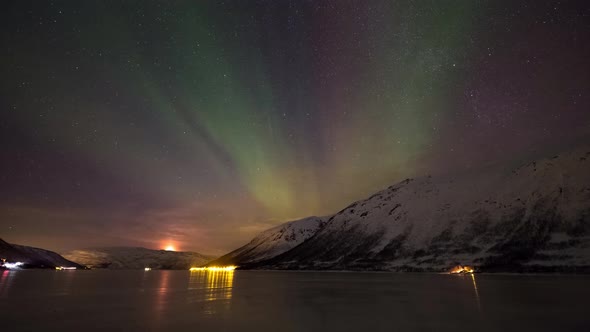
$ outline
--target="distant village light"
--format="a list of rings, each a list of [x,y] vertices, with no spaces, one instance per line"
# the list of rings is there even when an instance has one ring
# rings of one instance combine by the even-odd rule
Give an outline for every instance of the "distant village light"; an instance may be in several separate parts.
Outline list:
[[[467,266],[463,266],[459,265],[451,269],[450,273],[453,274],[470,274],[474,273],[474,271],[473,267]]]
[[[238,267],[234,266],[212,266],[210,267],[192,267],[188,270],[193,271],[214,271],[212,272],[221,271],[232,271],[236,269]]]
[[[3,262],[2,266],[8,269],[17,269],[25,263],[19,262],[12,263],[8,262]]]

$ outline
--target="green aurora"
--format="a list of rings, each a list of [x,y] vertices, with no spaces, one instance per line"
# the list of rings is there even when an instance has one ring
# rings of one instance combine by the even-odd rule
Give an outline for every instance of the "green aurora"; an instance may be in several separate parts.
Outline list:
[[[12,18],[5,20],[4,31],[10,31],[3,48],[2,69],[11,80],[3,80],[4,106],[10,113],[3,120],[3,146],[11,162],[4,169],[3,186],[10,189],[0,209],[4,228],[11,227],[7,236],[14,242],[27,238],[39,246],[70,248],[83,244],[75,239],[81,234],[103,237],[96,244],[133,244],[157,247],[173,241],[181,248],[217,253],[236,247],[261,230],[289,219],[330,213],[404,178],[473,167],[502,159],[507,151],[530,153],[529,145],[557,135],[572,137],[588,132],[581,102],[557,122],[552,109],[535,118],[535,131],[524,131],[531,118],[523,109],[570,99],[585,70],[571,71],[559,52],[577,46],[580,59],[587,48],[573,41],[571,31],[556,28],[574,14],[567,7],[555,18],[554,41],[544,45],[547,27],[534,24],[550,7],[530,8],[528,3],[473,1],[383,1],[351,2],[311,1],[272,1],[186,2],[130,1],[122,3],[106,1],[68,4],[13,5],[7,12]],[[537,53],[544,66],[532,72],[562,78],[575,76],[548,95],[541,90],[511,96],[500,82],[508,82],[517,88],[534,80],[526,66],[506,74],[496,69],[524,63],[532,54],[512,53],[525,39],[533,51],[553,48],[557,55]],[[34,219],[45,219],[37,234],[30,235]],[[75,219],[76,227],[67,230],[59,225]],[[510,17],[513,12],[529,13],[527,17]],[[61,236],[59,245],[51,241],[57,233]],[[579,20],[569,22],[585,28]],[[492,100],[481,106],[479,100]]]

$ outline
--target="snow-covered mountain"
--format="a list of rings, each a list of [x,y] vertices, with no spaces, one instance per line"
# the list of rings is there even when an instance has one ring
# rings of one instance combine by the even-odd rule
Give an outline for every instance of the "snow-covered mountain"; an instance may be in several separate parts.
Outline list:
[[[221,265],[242,265],[272,258],[289,250],[300,244],[316,233],[328,218],[316,216],[306,218],[285,223],[262,232],[249,243],[209,263],[210,266]]]
[[[253,251],[243,268],[285,269],[347,269],[444,271],[455,265],[473,265],[484,271],[536,271],[551,270],[590,271],[590,148],[585,148],[538,160],[514,169],[497,167],[486,171],[440,177],[426,177],[405,180],[362,200],[352,204],[325,220],[317,232],[292,249],[272,258]],[[272,242],[265,239],[264,234],[281,229],[284,225],[265,232],[246,246],[225,256],[237,256],[251,248],[256,248]]]
[[[8,262],[13,263],[19,262],[24,263],[23,267],[28,268],[44,268],[67,267],[72,267],[83,268],[80,265],[68,260],[56,253],[48,250],[26,246],[11,244],[0,239],[0,258],[4,259]]]
[[[63,254],[64,257],[80,264],[93,268],[126,269],[143,269],[147,267],[154,269],[187,269],[197,266],[201,266],[214,258],[214,257],[192,252],[179,252],[160,250],[154,250],[138,247],[106,247],[102,248],[97,248],[74,250],[70,252]]]

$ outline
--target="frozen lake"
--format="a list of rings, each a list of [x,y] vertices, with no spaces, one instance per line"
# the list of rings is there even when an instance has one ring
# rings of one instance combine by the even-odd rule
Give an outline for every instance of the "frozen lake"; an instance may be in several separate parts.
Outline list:
[[[196,331],[202,330],[214,331],[454,331],[458,329],[481,331],[590,331],[590,276],[548,275],[459,275],[333,272],[278,272],[244,271],[227,272],[183,271],[59,271],[29,270],[25,271],[0,271],[0,325],[4,331]]]

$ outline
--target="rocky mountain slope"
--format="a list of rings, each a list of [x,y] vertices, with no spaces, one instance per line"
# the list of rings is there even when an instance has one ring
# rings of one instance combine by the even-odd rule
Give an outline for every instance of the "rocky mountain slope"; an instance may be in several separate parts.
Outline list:
[[[214,257],[192,252],[179,252],[160,250],[155,250],[138,247],[105,247],[103,248],[97,248],[74,250],[63,255],[67,258],[80,264],[93,268],[126,269],[143,269],[147,267],[154,269],[189,269],[190,267],[201,266],[213,259]]]
[[[483,271],[590,271],[590,147],[535,161],[513,169],[500,167],[481,172],[434,178],[429,176],[402,181],[365,199],[352,204],[327,219],[315,234],[292,249],[272,258],[250,256],[244,268],[281,269],[393,270],[444,271],[457,264],[472,265]]]
[[[327,218],[314,216],[298,220],[291,221],[267,230],[261,233],[257,236],[249,243],[211,262],[207,265],[211,266],[220,265],[236,265],[240,266],[245,264],[258,262],[272,258],[289,250],[300,244],[316,233],[318,229],[322,227]]]
[[[0,239],[0,258],[4,259],[8,262],[14,263],[19,262],[24,263],[23,268],[53,268],[62,266],[65,267],[70,267],[83,268],[80,265],[68,260],[56,253],[48,250],[26,246],[11,244]]]

